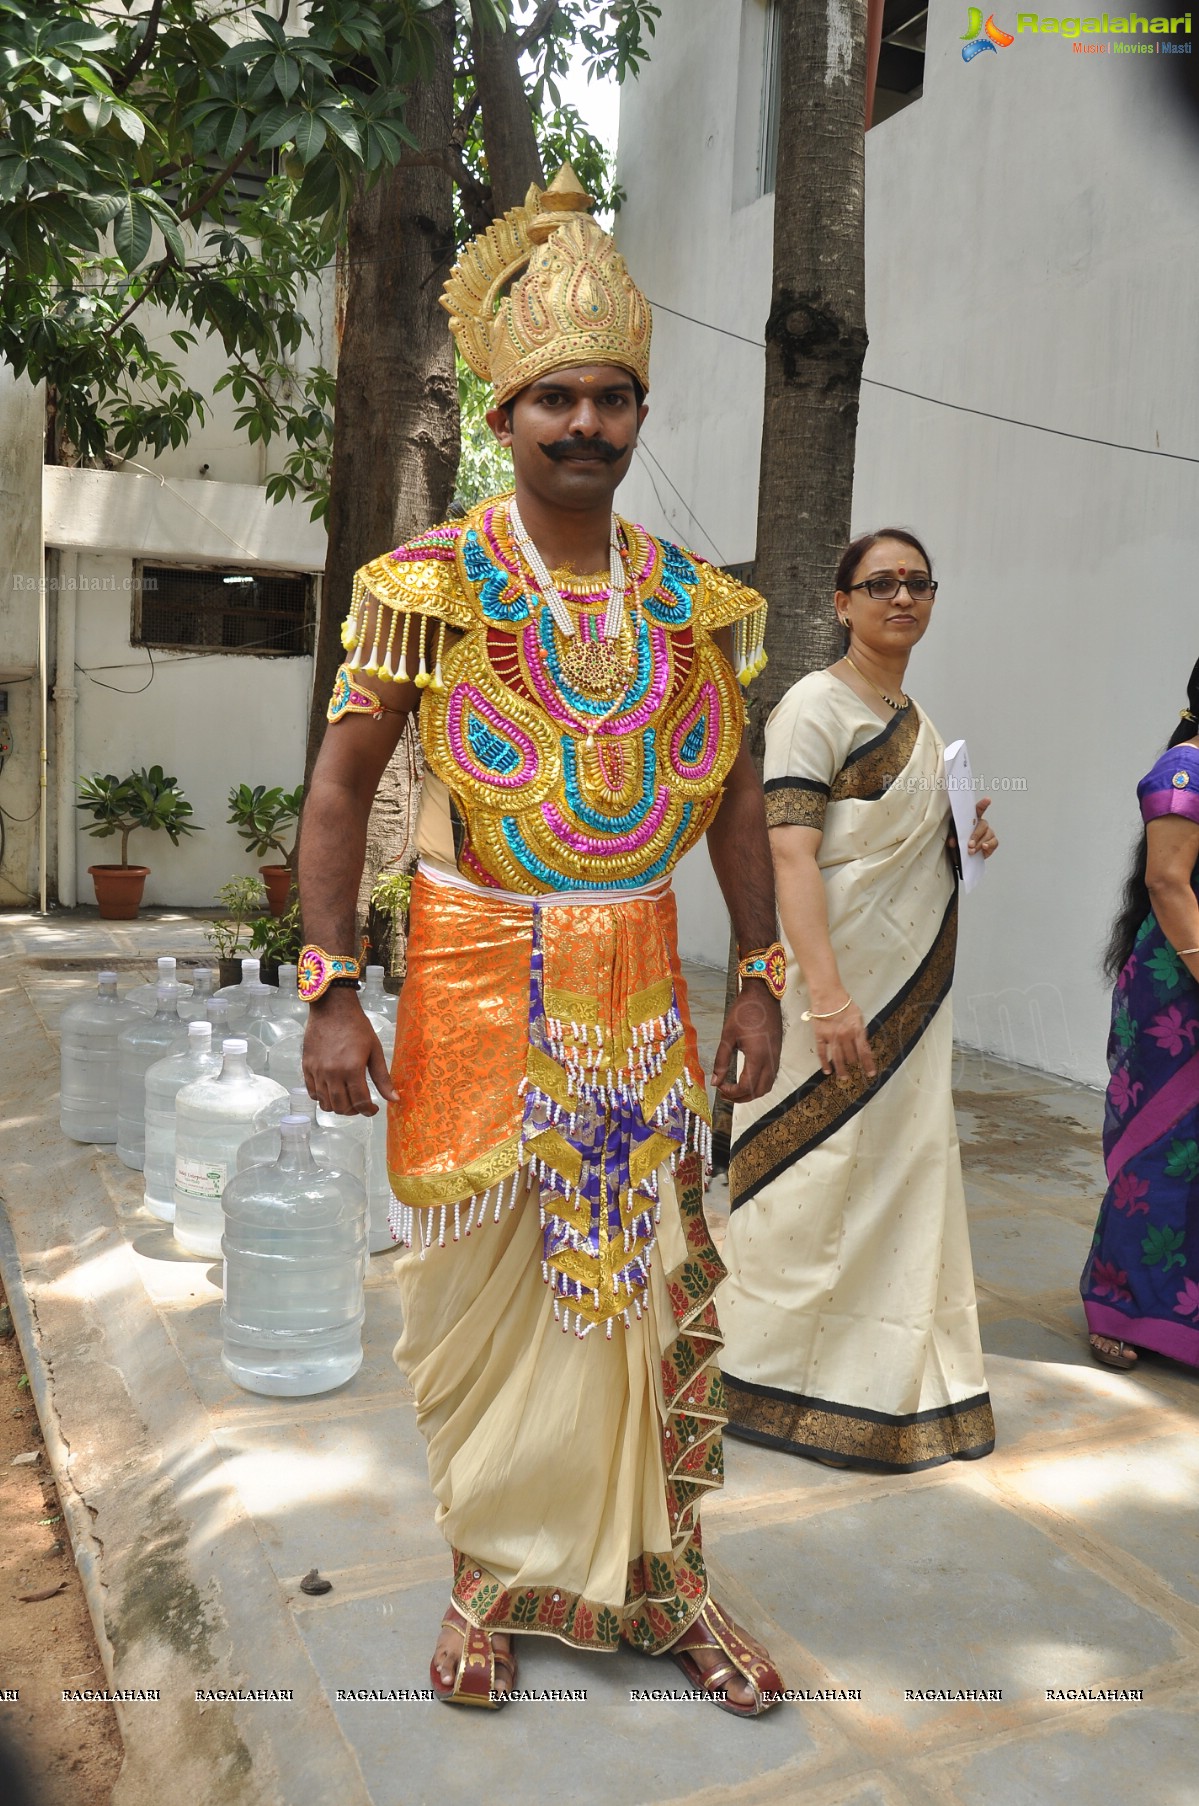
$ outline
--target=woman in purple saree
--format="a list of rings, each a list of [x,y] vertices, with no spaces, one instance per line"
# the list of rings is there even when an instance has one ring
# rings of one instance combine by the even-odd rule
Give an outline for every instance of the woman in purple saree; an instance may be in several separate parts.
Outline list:
[[[1145,831],[1108,950],[1105,970],[1115,979],[1103,1143],[1108,1184],[1081,1284],[1094,1359],[1123,1369],[1135,1365],[1138,1346],[1199,1368],[1199,663],[1188,686],[1189,702],[1169,747],[1137,787]]]

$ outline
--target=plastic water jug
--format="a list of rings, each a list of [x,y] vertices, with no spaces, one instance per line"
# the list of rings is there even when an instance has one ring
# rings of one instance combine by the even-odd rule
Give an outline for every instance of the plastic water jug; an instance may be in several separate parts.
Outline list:
[[[126,994],[125,1000],[150,1016],[156,1013],[158,985],[166,983],[177,984],[180,1001],[190,997],[192,986],[178,982],[177,962],[174,957],[166,956],[157,959],[157,975],[154,980],[134,987]]]
[[[288,1089],[305,1088],[302,1066],[303,1037],[290,1037],[273,1046],[269,1053],[267,1068],[269,1075]]]
[[[118,1036],[118,1108],[116,1150],[121,1162],[137,1171],[143,1169],[145,1140],[146,1072],[152,1064],[179,1049],[186,1034],[186,1026],[180,1023],[178,1015],[178,985],[164,982],[158,986],[156,1012],[151,1018],[141,1014]]]
[[[346,1383],[361,1366],[365,1265],[365,1199],[361,1185],[349,1175],[320,1170],[311,1156],[308,1117],[288,1115],[280,1123],[281,1151],[277,1164],[253,1167],[231,1180],[225,1194],[223,1342],[222,1365],[233,1380],[247,1390],[273,1396],[304,1396],[325,1392]]]
[[[247,1043],[243,1038],[225,1039],[220,1072],[185,1084],[176,1096],[175,1203],[174,1237],[186,1251],[214,1258],[220,1254],[223,1228],[222,1199],[226,1186],[235,1173],[238,1149],[254,1131],[254,1119],[261,1107],[284,1092],[270,1078],[253,1073],[246,1061]]]
[[[214,969],[206,967],[195,967],[188,974],[192,995],[181,999],[179,1010],[180,1019],[185,1021],[204,1020],[206,1003],[215,995],[217,974]]]
[[[275,1015],[279,1020],[290,1019],[296,1021],[302,1029],[306,1027],[309,1005],[298,994],[298,967],[292,963],[279,966],[279,983],[271,1006]]]
[[[250,993],[248,987],[260,984],[261,961],[256,957],[243,957],[241,963],[241,979],[237,984],[221,987],[216,993],[217,997],[222,998],[230,1005],[230,1021],[235,1027],[240,1023]]]
[[[302,1025],[294,1017],[277,1015],[275,1006],[276,988],[263,984],[242,986],[246,996],[242,1016],[237,1029],[238,1034],[249,1041],[257,1041],[264,1051],[264,1058],[277,1042],[302,1035]]]
[[[236,1033],[242,1038],[230,1025],[230,1008],[227,1000],[218,995],[209,999],[204,1012],[212,1027],[213,1047],[219,1051],[225,1039]],[[256,1038],[248,1044],[247,1059],[252,1072],[263,1074],[267,1069],[266,1050]]]
[[[368,1228],[369,1250],[372,1254],[394,1248],[395,1244],[390,1228],[389,1215],[393,1201],[387,1167],[387,1105],[368,1077],[369,1094],[378,1107],[376,1116],[349,1117],[320,1112],[321,1121],[335,1122],[341,1128],[363,1124],[367,1141],[365,1182],[368,1201]],[[270,1076],[291,1089],[305,1089],[302,1067],[303,1038],[294,1036],[271,1049],[268,1065]],[[394,1025],[389,1025],[384,1017],[369,1009],[366,1013],[381,1041],[389,1060],[394,1044]]]
[[[319,1167],[347,1172],[363,1183],[364,1179],[369,1135],[366,1118],[338,1116],[319,1110],[315,1102],[302,1087],[290,1088],[285,1100],[274,1100],[257,1113],[254,1133],[239,1149],[237,1163],[239,1173],[254,1165],[271,1165],[278,1160],[281,1145],[279,1125],[284,1115],[304,1116],[310,1125],[309,1140],[313,1158]]]
[[[381,965],[370,965],[366,967],[365,980],[359,993],[359,999],[364,1009],[371,1013],[382,1017],[391,1025],[392,1031],[390,1041],[384,1039],[384,1050],[390,1060],[394,1045],[394,1032],[397,1016],[398,998],[387,992],[384,986],[385,968]]]
[[[117,1140],[118,1085],[118,1038],[123,1030],[141,1018],[135,1008],[118,997],[116,972],[100,972],[96,993],[65,1007],[60,1020],[60,1125],[64,1134],[77,1141],[110,1144]]]
[[[219,1048],[214,1050],[212,1024],[205,1020],[188,1023],[186,1045],[150,1066],[145,1075],[146,1103],[145,1107],[144,1200],[147,1208],[163,1222],[173,1222],[175,1214],[174,1191],[177,1093],[186,1083],[219,1072],[222,1058]]]

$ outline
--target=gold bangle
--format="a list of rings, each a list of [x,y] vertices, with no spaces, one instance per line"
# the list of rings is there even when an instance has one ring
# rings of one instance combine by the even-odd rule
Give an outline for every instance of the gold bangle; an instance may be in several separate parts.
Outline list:
[[[800,1020],[805,1023],[814,1020],[822,1021],[830,1019],[839,1015],[849,1008],[853,1002],[852,996],[847,996],[846,1001],[834,1011],[822,1013],[809,1010],[801,1013]]]

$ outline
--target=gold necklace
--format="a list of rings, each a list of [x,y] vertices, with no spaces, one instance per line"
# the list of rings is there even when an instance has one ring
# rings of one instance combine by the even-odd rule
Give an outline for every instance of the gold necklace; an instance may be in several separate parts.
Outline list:
[[[852,659],[847,651],[843,656],[845,661],[863,681],[867,683],[894,712],[898,712],[902,708],[909,706],[909,699],[904,692],[900,690],[898,702],[885,692],[867,676],[863,673]]]

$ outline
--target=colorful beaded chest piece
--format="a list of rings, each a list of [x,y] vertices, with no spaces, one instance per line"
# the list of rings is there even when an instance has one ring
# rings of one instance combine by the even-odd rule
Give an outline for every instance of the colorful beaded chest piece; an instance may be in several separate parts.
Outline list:
[[[342,687],[375,674],[394,679],[404,671],[412,634],[420,648],[420,732],[429,768],[447,784],[465,828],[459,863],[462,874],[479,885],[527,894],[637,888],[665,875],[708,827],[741,741],[744,717],[736,676],[746,683],[762,667],[765,605],[760,596],[712,566],[628,522],[618,522],[629,600],[618,637],[603,634],[612,584],[607,573],[592,579],[558,573],[554,579],[575,626],[564,635],[535,589],[510,531],[506,497],[479,504],[463,521],[440,526],[359,570],[343,638],[347,652]],[[733,628],[736,677],[711,637],[724,626]],[[462,636],[446,651],[446,628]]]

